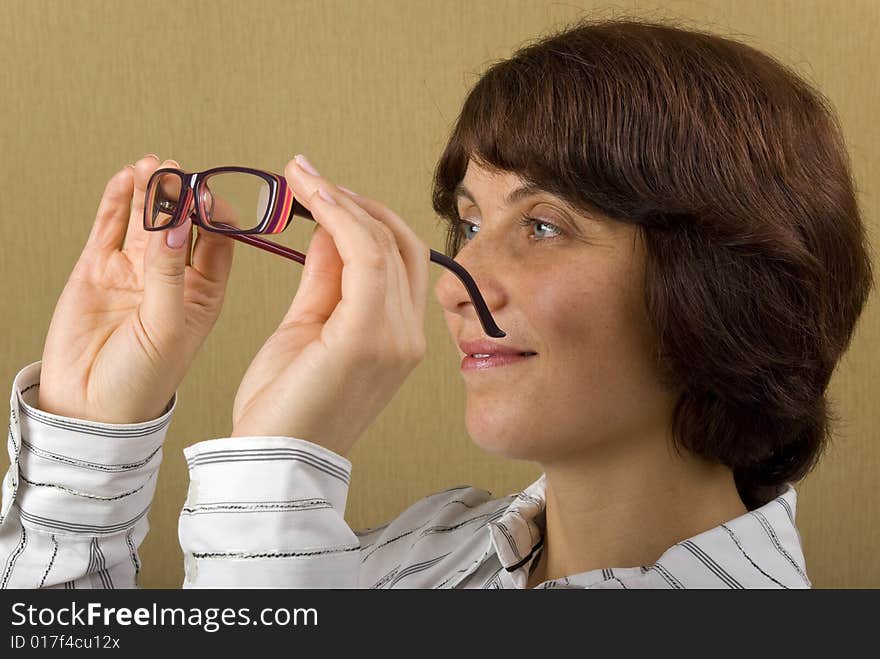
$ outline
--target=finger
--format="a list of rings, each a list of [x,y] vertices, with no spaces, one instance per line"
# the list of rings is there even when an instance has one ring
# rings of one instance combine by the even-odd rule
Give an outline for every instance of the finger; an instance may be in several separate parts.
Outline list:
[[[402,260],[395,236],[389,228],[369,215],[363,208],[335,189],[330,194],[336,203],[342,206],[356,217],[358,221],[370,228],[375,240],[375,248],[379,257],[384,258],[385,283],[384,296],[384,315],[390,322],[385,324],[386,328],[391,334],[390,338],[395,346],[402,345],[401,341],[406,340],[409,333],[412,303],[406,269]]]
[[[123,249],[129,256],[130,260],[134,263],[140,262],[149,240],[151,232],[145,231],[143,227],[145,196],[147,184],[154,171],[160,167],[159,159],[151,154],[136,161],[134,169],[134,188],[131,203],[131,210],[128,222]],[[166,160],[160,166],[180,167],[175,160]]]
[[[430,247],[416,235],[406,222],[397,214],[382,203],[365,196],[348,194],[350,198],[361,207],[374,219],[381,222],[393,232],[405,267],[408,279],[408,289],[410,293],[413,305],[418,312],[420,317],[423,317],[427,301],[429,282]]]
[[[340,192],[337,187],[316,173],[313,167],[305,169],[298,157],[289,162],[285,172],[294,194],[304,198],[317,197],[314,192],[319,188],[325,189],[337,204],[349,211],[364,226],[373,234],[376,243],[377,255],[385,260],[385,284],[383,309],[390,322],[390,331],[398,336],[394,337],[397,343],[410,340],[413,332],[413,315],[410,310],[415,310],[417,319],[423,318],[426,299],[414,301],[407,268],[402,260],[402,254],[395,235],[389,227],[373,217],[347,195]],[[424,275],[423,298],[427,298],[427,271]],[[427,270],[428,253],[425,245],[425,261],[422,265],[423,270]]]
[[[392,346],[403,346],[409,339],[413,304],[406,270],[395,235],[388,227],[375,219],[367,213],[363,220],[373,227],[378,240],[380,252],[385,255],[386,263],[385,315],[391,322],[387,328],[391,335]],[[344,195],[338,194],[341,204],[352,203],[344,200]],[[360,213],[365,213],[359,205]]]
[[[395,324],[405,332],[410,332],[411,320],[400,316],[407,309],[400,304],[405,300],[416,312],[418,323],[424,317],[429,279],[430,248],[416,236],[403,219],[380,202],[346,191],[347,195],[339,192],[342,188],[306,170],[294,158],[293,165],[303,173],[304,187],[308,193],[309,185],[318,185],[330,191],[335,200],[349,210],[373,230],[378,242],[387,247],[389,286],[389,312],[393,312],[398,318]]]
[[[399,250],[396,246],[389,258],[388,275],[388,282],[386,296],[386,315],[391,321],[390,330],[392,338],[391,345],[399,347],[406,346],[411,339],[411,333],[413,310],[413,304],[406,269],[401,257]],[[389,239],[394,242],[394,237],[389,230]]]
[[[141,306],[141,321],[154,338],[163,338],[167,340],[177,340],[185,329],[184,299],[186,267],[188,263],[192,244],[192,224],[188,213],[179,226],[160,231],[143,231],[148,237],[148,242],[142,259],[144,276],[144,294]],[[190,194],[185,203],[192,203]],[[179,244],[173,244],[176,238]]]
[[[118,250],[122,248],[126,227],[126,221],[129,216],[133,187],[133,168],[127,165],[113,176],[107,183],[98,207],[96,217],[86,244],[91,247],[104,250]]]
[[[340,193],[334,184],[321,176],[305,169],[295,158],[288,163],[285,169],[285,176],[295,196],[305,207],[309,209],[308,200],[316,197],[318,190],[322,188],[333,197],[333,203],[340,205],[358,219],[374,238],[381,244],[388,242],[383,232],[379,230],[378,223],[362,208],[355,203],[346,195]]]
[[[385,332],[384,338],[377,334],[374,338],[378,341],[385,341],[398,348],[404,347],[411,338],[411,329],[412,303],[406,271],[393,233],[385,226],[370,216],[362,208],[332,186],[329,194],[335,203],[351,213],[359,223],[370,228],[375,241],[373,248],[376,256],[384,261],[384,275],[377,272],[375,285],[384,279],[384,287],[381,291],[382,298],[381,306],[375,306],[369,309],[371,327]],[[377,309],[381,309],[386,321],[381,323],[381,330],[377,326]],[[358,308],[364,309],[363,300],[357,299]]]
[[[384,301],[387,278],[386,270],[387,250],[383,251],[374,232],[362,218],[356,216],[352,209],[326,201],[320,197],[317,190],[306,198],[301,169],[292,161],[285,170],[285,175],[298,200],[311,211],[314,218],[330,235],[343,263],[341,279],[341,302],[342,312],[339,319],[340,327],[350,331],[351,327],[368,327],[375,319],[375,310],[384,308]],[[357,214],[366,214],[363,210],[355,206]],[[345,197],[342,193],[336,192],[337,198]]]
[[[235,240],[224,235],[197,228],[197,236],[191,258],[191,266],[207,280],[214,283],[223,283],[227,282],[232,268]]]
[[[289,161],[285,169],[285,176],[295,198],[309,210],[308,200],[316,196],[319,188],[323,188],[328,192],[336,190],[336,186],[325,178],[304,169],[295,157]],[[334,201],[353,213],[361,222],[364,227],[378,240],[382,240],[382,236],[378,234],[374,223],[366,212],[356,204],[352,203],[346,194],[334,194]]]
[[[341,285],[343,266],[343,262],[328,231],[317,224],[309,243],[306,261],[297,291],[290,307],[283,320],[284,323],[325,323],[332,314],[342,297]]]
[[[362,260],[376,254],[374,250],[357,250],[357,245],[370,248],[370,242],[380,243],[382,238],[366,212],[345,195],[335,190],[335,186],[322,177],[313,175],[303,170],[295,160],[290,160],[285,169],[285,177],[296,199],[314,214],[313,205],[327,213],[330,221],[334,221],[334,227],[348,227],[345,237],[340,236],[338,230],[334,231],[329,225],[325,226],[333,238],[343,262],[347,265],[351,262]],[[325,201],[317,194],[321,187],[333,198],[333,203]],[[342,237],[345,245],[339,244]]]

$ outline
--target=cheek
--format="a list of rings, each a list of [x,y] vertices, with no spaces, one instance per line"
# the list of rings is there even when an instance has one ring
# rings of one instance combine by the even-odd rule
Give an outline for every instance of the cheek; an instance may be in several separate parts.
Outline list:
[[[589,413],[590,421],[614,424],[615,420],[627,416],[634,401],[644,399],[644,388],[651,386],[651,350],[641,305],[641,292],[632,283],[632,273],[607,270],[592,276],[583,275],[577,281],[560,273],[556,280],[560,284],[546,284],[543,291],[534,289],[529,297],[529,316],[545,354],[542,389],[553,394],[554,403],[566,409]],[[583,406],[584,400],[592,401],[588,411]]]
[[[621,334],[625,331],[626,306],[622,291],[617,286],[603,278],[582,276],[577,279],[572,278],[570,269],[527,292],[527,314],[547,356],[559,365],[587,361],[597,366],[620,347]]]

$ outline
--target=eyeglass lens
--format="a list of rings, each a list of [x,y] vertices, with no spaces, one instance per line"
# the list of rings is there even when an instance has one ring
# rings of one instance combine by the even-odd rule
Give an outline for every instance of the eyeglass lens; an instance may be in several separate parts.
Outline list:
[[[198,187],[198,193],[204,215],[202,219],[209,225],[219,229],[233,227],[239,230],[256,230],[263,226],[271,210],[273,198],[271,185],[260,176],[238,172],[221,172],[210,175],[201,181]],[[151,188],[148,203],[151,210],[148,216],[154,229],[173,223],[178,205],[187,201],[187,195],[181,196],[181,190],[185,188],[181,174],[169,172],[158,175]],[[194,210],[191,204],[189,211]]]

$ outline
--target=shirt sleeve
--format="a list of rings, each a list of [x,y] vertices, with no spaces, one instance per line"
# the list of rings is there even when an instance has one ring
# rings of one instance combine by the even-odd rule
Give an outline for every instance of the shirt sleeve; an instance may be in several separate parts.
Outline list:
[[[222,438],[203,441],[184,449],[190,475],[190,488],[179,519],[179,540],[184,553],[185,588],[357,588],[360,570],[360,540],[345,521],[344,515],[352,464],[349,460],[330,450],[303,439],[279,436]]]
[[[11,396],[8,447],[10,466],[3,480],[0,522],[0,588],[136,588],[140,564],[138,549],[149,528],[147,519],[162,458],[162,445],[177,402],[176,392],[158,419],[136,424],[111,424],[80,420],[44,412],[37,408],[41,362],[35,362],[22,369],[14,379]]]

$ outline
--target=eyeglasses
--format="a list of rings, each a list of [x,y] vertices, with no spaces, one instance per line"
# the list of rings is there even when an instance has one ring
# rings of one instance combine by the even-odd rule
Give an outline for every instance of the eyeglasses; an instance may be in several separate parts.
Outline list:
[[[201,172],[187,172],[174,168],[157,168],[147,183],[144,211],[144,230],[159,231],[179,226],[188,215],[192,222],[203,230],[224,234],[234,239],[298,262],[304,265],[307,255],[274,242],[258,238],[254,234],[277,234],[283,232],[295,216],[314,221],[311,212],[296,200],[284,176],[263,170],[236,166],[214,167]],[[474,280],[462,266],[444,254],[430,249],[430,260],[452,271],[463,283],[475,308],[484,331],[489,336],[499,338],[507,335],[496,324]]]

